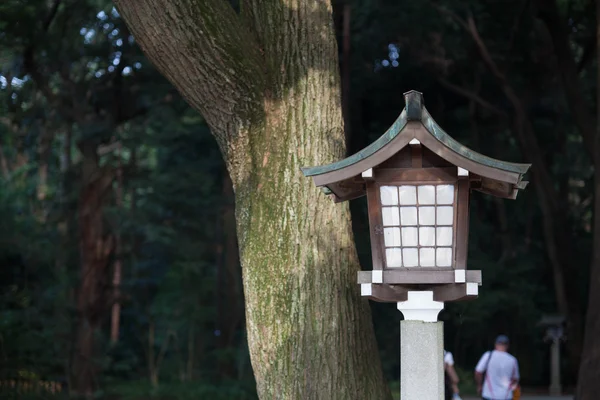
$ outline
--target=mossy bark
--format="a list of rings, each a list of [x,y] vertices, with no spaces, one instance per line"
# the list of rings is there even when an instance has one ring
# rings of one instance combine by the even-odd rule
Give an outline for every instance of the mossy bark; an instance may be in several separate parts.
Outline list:
[[[322,0],[241,1],[239,13],[234,12],[224,0],[170,1],[149,0],[130,2],[119,0],[116,4],[145,53],[175,85],[186,99],[204,115],[220,145],[235,188],[236,216],[243,275],[249,348],[260,399],[388,399],[392,396],[383,378],[367,302],[361,299],[355,277],[359,266],[352,233],[348,204],[335,204],[301,174],[300,167],[328,163],[345,157],[345,144],[341,111],[337,48],[333,31],[330,2]],[[195,43],[192,49],[185,44]]]

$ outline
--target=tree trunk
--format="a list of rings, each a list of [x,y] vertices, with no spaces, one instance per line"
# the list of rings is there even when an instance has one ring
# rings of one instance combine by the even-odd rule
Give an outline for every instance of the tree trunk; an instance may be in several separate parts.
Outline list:
[[[260,399],[387,399],[392,397],[383,377],[367,301],[361,299],[355,277],[359,267],[352,231],[348,203],[335,204],[301,174],[300,167],[330,163],[346,156],[341,108],[337,48],[333,32],[330,2],[323,0],[241,1],[238,15],[225,0],[207,0],[202,2],[143,0],[132,2],[117,0],[119,10],[145,53],[191,104],[204,115],[222,150],[235,190],[237,230],[243,274],[249,349]]]
[[[113,274],[113,301],[111,315],[111,331],[110,338],[113,345],[117,343],[119,338],[120,319],[121,311],[120,289],[122,278],[122,263],[123,259],[122,255],[121,228],[116,226],[115,245],[115,258]],[[121,143],[119,141],[117,154],[118,160],[118,164],[116,172],[117,178],[117,185],[115,192],[116,206],[119,212],[123,212],[123,176],[121,155],[122,147]]]
[[[105,170],[98,167],[98,161],[95,155],[95,146],[90,146],[94,149],[83,150],[82,171],[82,186],[79,197],[78,209],[79,243],[81,271],[80,284],[78,289],[77,302],[78,321],[76,354],[73,366],[74,377],[73,381],[75,394],[91,398],[95,389],[96,359],[94,335],[99,327],[107,307],[106,300],[107,277],[109,258],[113,245],[111,237],[105,237],[104,226],[103,207],[107,191],[113,178]]]
[[[381,374],[373,332],[366,301],[361,301],[356,280],[359,265],[352,234],[348,204],[335,204],[300,174],[300,166],[323,164],[344,157],[342,124],[337,95],[322,90],[327,84],[327,77],[317,72],[287,97],[273,105],[267,113],[266,129],[253,134],[263,141],[251,152],[254,159],[262,159],[262,163],[256,165],[250,181],[236,187],[236,205],[245,294],[248,337],[251,358],[260,398],[311,399],[348,399],[385,398],[390,395]],[[290,154],[289,147],[297,150],[299,154]]]
[[[600,251],[600,246],[593,240],[592,255],[590,270],[589,296],[583,349],[579,371],[577,394],[577,400],[589,400],[596,399],[600,390],[600,381],[597,376],[600,369]],[[594,154],[596,155],[594,165],[594,206],[593,229],[593,239],[600,239],[600,161],[598,155],[600,155],[600,123],[597,119],[594,141]],[[596,94],[597,118],[600,119],[600,1],[596,1],[596,8],[597,27],[596,36],[596,53],[598,62],[597,69],[597,81]]]

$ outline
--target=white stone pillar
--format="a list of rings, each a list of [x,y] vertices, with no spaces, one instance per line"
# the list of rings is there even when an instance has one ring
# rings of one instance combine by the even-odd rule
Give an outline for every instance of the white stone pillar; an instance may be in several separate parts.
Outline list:
[[[552,342],[551,349],[551,384],[549,389],[550,395],[554,396],[558,396],[562,395],[561,379],[560,374],[560,337],[555,337]]]
[[[433,301],[433,291],[409,291],[407,301],[397,303],[398,308],[402,313],[405,319],[401,322],[400,331],[401,337],[400,372],[401,400],[444,400],[443,335],[443,323],[437,321],[437,316],[444,306],[443,302]]]

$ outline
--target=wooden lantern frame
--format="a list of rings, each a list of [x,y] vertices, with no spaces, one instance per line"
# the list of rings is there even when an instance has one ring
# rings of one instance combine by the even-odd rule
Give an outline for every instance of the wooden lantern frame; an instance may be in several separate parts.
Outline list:
[[[408,290],[432,290],[436,301],[455,301],[475,298],[478,294],[478,287],[481,283],[481,271],[467,271],[467,262],[470,191],[476,190],[502,198],[515,199],[519,191],[525,188],[528,182],[521,180],[531,165],[512,163],[494,159],[478,153],[457,142],[439,127],[423,105],[423,98],[421,92],[411,91],[404,94],[406,103],[405,109],[394,123],[381,137],[361,151],[343,160],[327,165],[302,169],[303,175],[312,177],[315,185],[319,187],[337,203],[367,195],[373,270],[358,272],[358,279],[362,295],[376,301],[389,302],[406,301]],[[408,185],[414,186],[454,184],[452,260],[450,267],[386,267],[382,214],[383,205],[380,200],[380,187]]]

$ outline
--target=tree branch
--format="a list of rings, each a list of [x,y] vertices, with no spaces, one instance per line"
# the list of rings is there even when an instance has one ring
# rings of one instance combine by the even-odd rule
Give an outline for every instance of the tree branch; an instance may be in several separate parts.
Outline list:
[[[450,90],[464,97],[473,101],[489,111],[502,117],[507,119],[508,114],[504,111],[495,106],[487,101],[481,97],[476,93],[464,88],[449,82],[445,78],[439,77],[437,79],[440,84]]]
[[[159,70],[179,91],[186,100],[203,115],[223,149],[257,117],[261,109],[264,90],[264,71],[262,57],[253,36],[226,0],[174,0],[167,2],[156,0],[115,0],[118,9],[143,51]]]
[[[43,25],[43,29],[46,33],[47,32],[50,26],[56,15],[61,2],[61,0],[54,0],[50,8],[48,15],[45,20]]]

